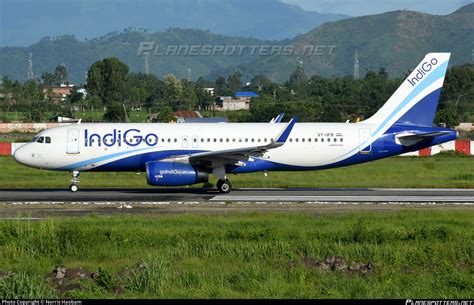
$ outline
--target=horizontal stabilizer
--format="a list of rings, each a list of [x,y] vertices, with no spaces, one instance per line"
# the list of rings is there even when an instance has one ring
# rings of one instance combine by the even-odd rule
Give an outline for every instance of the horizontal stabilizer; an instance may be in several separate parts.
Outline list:
[[[438,132],[431,132],[414,134],[408,133],[410,134],[400,134],[396,136],[396,143],[404,146],[410,146],[422,141],[427,140],[433,139],[435,137],[449,134],[451,132],[449,131],[440,131]]]

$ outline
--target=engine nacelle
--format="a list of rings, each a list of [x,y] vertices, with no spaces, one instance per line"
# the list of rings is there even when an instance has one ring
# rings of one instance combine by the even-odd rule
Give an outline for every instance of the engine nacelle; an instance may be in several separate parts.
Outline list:
[[[189,185],[208,181],[208,173],[189,164],[177,162],[167,162],[154,161],[146,163],[147,179],[148,184],[156,186],[178,186]]]

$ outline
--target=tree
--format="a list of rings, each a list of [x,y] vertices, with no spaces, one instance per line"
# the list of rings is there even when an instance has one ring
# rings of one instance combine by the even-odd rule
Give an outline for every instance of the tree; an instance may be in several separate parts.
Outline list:
[[[55,74],[50,73],[48,72],[44,72],[43,74],[42,72],[41,78],[42,84],[46,86],[50,86],[57,85],[59,81],[58,80]]]
[[[304,95],[305,91],[306,92],[305,88],[308,83],[308,80],[303,68],[301,65],[298,65],[296,69],[290,76],[288,83],[289,88],[293,90],[297,93]]]
[[[223,96],[228,95],[228,88],[226,80],[224,77],[221,76],[217,78],[215,82],[216,86],[215,87],[215,94],[218,96]]]
[[[289,80],[289,84],[292,86],[297,86],[303,84],[307,82],[307,77],[302,66],[300,65],[298,65],[296,69],[290,76]]]
[[[257,75],[251,80],[249,88],[253,90],[259,92],[271,86],[273,84],[272,83],[268,77],[262,74],[258,74],[260,75]]]
[[[107,107],[111,105],[115,102],[123,102],[127,91],[127,84],[126,82],[129,69],[127,65],[121,62],[118,58],[113,57],[111,58],[106,58],[101,61],[98,61],[91,66],[88,71],[86,89],[91,96],[98,96],[101,100],[103,105]]]
[[[157,117],[157,121],[160,122],[167,123],[172,121],[176,119],[175,118],[173,114],[172,109],[170,106],[166,106],[162,108]]]
[[[437,124],[441,124],[442,123],[446,124],[446,127],[450,128],[454,128],[460,124],[460,118],[458,114],[456,112],[449,109],[442,109],[437,112],[435,118],[434,122]]]
[[[178,100],[182,95],[183,89],[183,87],[181,81],[176,78],[173,74],[169,74],[164,77],[164,81],[166,93],[169,98],[174,101]]]
[[[30,108],[25,114],[26,121],[31,122],[41,122],[44,118],[44,114],[39,107],[35,108]]]
[[[237,71],[232,74],[228,76],[227,80],[227,84],[229,89],[233,93],[241,88],[242,84],[241,83],[241,73]]]
[[[54,73],[57,82],[60,84],[64,84],[68,82],[68,75],[66,67],[64,64],[60,64],[62,65],[58,65],[55,70],[55,75]]]

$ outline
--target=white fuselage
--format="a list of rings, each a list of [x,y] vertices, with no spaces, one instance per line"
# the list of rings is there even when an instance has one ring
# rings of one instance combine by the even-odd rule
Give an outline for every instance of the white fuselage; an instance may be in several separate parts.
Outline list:
[[[94,124],[84,123],[58,127],[41,132],[37,137],[51,137],[50,143],[30,143],[20,148],[15,158],[22,164],[22,158],[27,158],[24,163],[39,168],[58,170],[91,170],[112,162],[127,158],[155,153],[187,154],[198,151],[217,151],[236,148],[258,146],[270,143],[287,124],[281,123],[202,123],[168,124],[149,123],[137,124],[118,124],[106,123]],[[260,159],[291,166],[314,167],[327,165],[342,160],[370,136],[374,126],[360,123],[296,123],[287,141],[283,146],[267,151]],[[143,163],[135,168],[129,166],[125,169],[117,167],[117,171],[128,170],[143,170]]]

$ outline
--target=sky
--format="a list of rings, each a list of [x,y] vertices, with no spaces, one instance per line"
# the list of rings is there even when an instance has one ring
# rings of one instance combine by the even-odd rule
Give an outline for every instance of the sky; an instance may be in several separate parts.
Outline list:
[[[386,1],[382,0],[281,0],[284,2],[298,5],[306,10],[311,10],[323,13],[336,13],[354,16],[359,16],[382,13],[384,12],[405,9],[437,15],[445,15],[450,13],[465,5],[473,2],[473,0],[420,0],[416,1],[410,0],[390,0]]]

